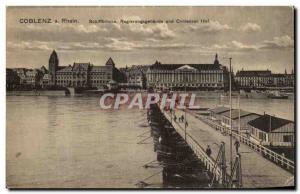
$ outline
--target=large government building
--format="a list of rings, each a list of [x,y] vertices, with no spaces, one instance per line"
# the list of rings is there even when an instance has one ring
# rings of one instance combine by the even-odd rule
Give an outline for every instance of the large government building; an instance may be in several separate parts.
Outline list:
[[[95,87],[99,88],[107,86],[111,81],[119,82],[123,82],[123,76],[119,70],[115,66],[114,62],[110,57],[104,66],[95,66],[90,63],[73,63],[73,65],[63,66],[59,66],[59,60],[56,52],[53,51],[49,59],[49,75],[45,74],[44,77],[44,83],[48,83],[50,85],[54,85],[66,87]]]
[[[163,64],[157,61],[152,65],[149,68],[147,72],[147,87],[158,87],[170,89],[184,88],[195,89],[225,89],[228,85],[229,79],[229,73],[226,67],[221,65],[218,60],[218,56],[216,53],[214,63],[210,64]]]

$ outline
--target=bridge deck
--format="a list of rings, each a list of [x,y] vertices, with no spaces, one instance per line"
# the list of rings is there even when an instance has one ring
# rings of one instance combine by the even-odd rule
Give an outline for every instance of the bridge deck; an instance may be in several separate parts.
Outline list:
[[[274,187],[280,187],[287,186],[286,183],[293,178],[293,174],[290,173],[264,158],[259,154],[248,147],[248,146],[241,143],[240,146],[239,151],[241,155],[242,169],[243,188],[251,188]],[[210,145],[212,152],[211,157],[215,159],[217,156],[219,150],[219,146],[222,141],[225,142],[225,151],[228,170],[230,169],[230,137],[222,135],[221,133],[197,118],[193,115],[187,112],[187,122],[188,120],[187,134],[193,138],[205,151],[207,145]],[[184,123],[178,122],[178,119],[175,125],[173,120],[173,126],[179,130],[184,131]],[[177,118],[184,114],[184,112],[180,110],[174,110]],[[170,118],[170,112],[163,112],[169,120]],[[233,145],[233,158],[235,158],[236,153]],[[183,133],[180,134],[184,139]],[[233,143],[236,141],[233,137]]]

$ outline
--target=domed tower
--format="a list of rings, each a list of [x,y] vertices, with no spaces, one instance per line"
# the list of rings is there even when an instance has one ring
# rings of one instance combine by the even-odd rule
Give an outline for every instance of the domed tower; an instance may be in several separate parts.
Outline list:
[[[216,52],[214,63],[214,65],[219,65],[218,56],[218,54]]]
[[[49,70],[51,77],[52,80],[51,80],[54,85],[56,84],[56,72],[58,69],[59,62],[57,54],[55,50],[54,49],[51,55],[50,54],[49,63]]]

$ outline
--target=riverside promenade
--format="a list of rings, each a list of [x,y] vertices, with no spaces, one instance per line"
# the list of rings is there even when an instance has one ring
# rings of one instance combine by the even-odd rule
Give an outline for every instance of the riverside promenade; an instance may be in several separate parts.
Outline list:
[[[212,151],[211,157],[213,161],[217,158],[221,142],[225,142],[225,152],[227,167],[227,173],[230,174],[230,136],[225,136],[215,129],[199,119],[194,115],[188,112],[186,114],[188,125],[186,128],[186,135],[185,132],[185,122],[178,122],[178,118],[184,115],[184,111],[176,109],[173,113],[173,115],[168,111],[162,111],[167,119],[171,122],[176,131],[184,138],[186,137],[186,141],[192,148],[197,153],[199,149],[202,154],[198,155],[201,157],[202,161],[206,161],[208,156],[204,156],[203,152],[209,144]],[[263,157],[263,156],[246,145],[240,142],[239,152],[241,156],[242,178],[242,188],[260,188],[277,187],[294,186],[293,178],[293,174],[285,170]],[[233,145],[233,163],[236,155]],[[177,118],[176,123],[174,120],[174,113]],[[195,143],[197,144],[198,148],[195,148]],[[234,143],[236,139],[232,138]],[[203,160],[203,157],[207,158]],[[210,166],[207,168],[211,168],[211,164]]]

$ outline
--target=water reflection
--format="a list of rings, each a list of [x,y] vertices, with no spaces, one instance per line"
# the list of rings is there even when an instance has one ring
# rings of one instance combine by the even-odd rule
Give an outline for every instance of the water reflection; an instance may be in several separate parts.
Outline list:
[[[8,186],[17,187],[29,187],[42,188],[46,187],[65,188],[130,188],[137,187],[136,183],[144,180],[144,187],[207,187],[209,176],[180,136],[174,132],[169,123],[160,118],[152,118],[152,129],[148,126],[146,111],[137,109],[131,110],[121,107],[118,111],[112,110],[101,110],[98,104],[99,99],[95,97],[55,97],[7,96],[7,141],[6,164],[7,169],[6,176]],[[294,100],[241,99],[241,108],[261,114],[265,111],[292,120],[294,116]],[[199,98],[196,103],[203,107],[213,107],[220,102],[219,99],[208,99]],[[146,138],[143,144],[135,144]],[[148,138],[152,134],[152,139]]]

